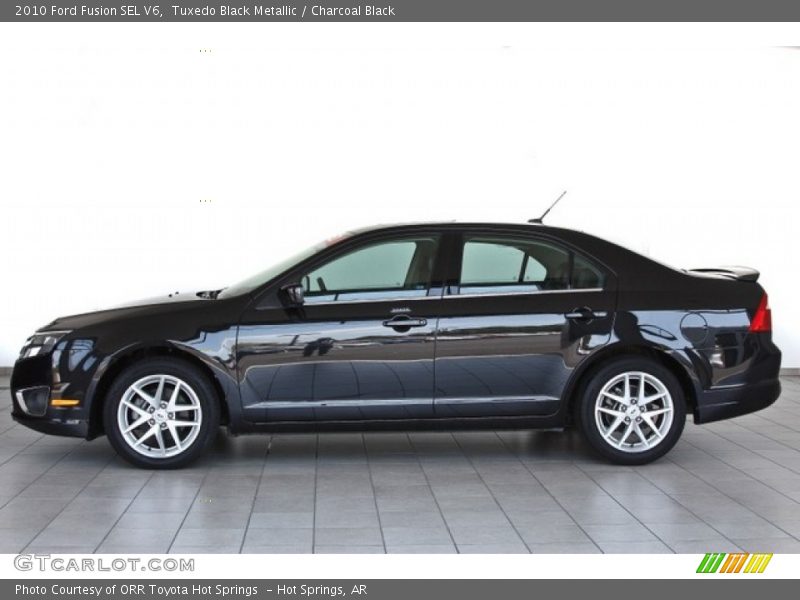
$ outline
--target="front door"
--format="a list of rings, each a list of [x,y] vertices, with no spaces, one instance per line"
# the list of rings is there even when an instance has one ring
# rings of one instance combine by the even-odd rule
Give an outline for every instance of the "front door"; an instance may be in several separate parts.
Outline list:
[[[557,411],[563,389],[573,369],[591,352],[608,342],[612,329],[615,298],[612,275],[576,252],[548,239],[517,234],[489,234],[465,232],[456,242],[457,256],[443,302],[437,340],[435,410],[438,417],[549,415]]]
[[[239,375],[245,417],[254,422],[284,421],[390,419],[431,417],[433,413],[433,366],[436,323],[441,299],[441,287],[433,287],[431,281],[439,249],[439,236],[434,233],[395,237],[352,244],[298,274],[296,280],[304,286],[305,300],[301,308],[284,308],[267,302],[268,308],[251,308],[241,322],[238,344]]]

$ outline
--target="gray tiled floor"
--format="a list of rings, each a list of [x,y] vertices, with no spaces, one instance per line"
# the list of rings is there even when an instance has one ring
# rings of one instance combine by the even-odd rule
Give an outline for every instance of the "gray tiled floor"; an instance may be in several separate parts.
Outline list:
[[[698,427],[689,424],[679,445],[664,459],[650,466],[632,468],[614,467],[596,459],[576,433],[533,432],[391,433],[219,437],[213,452],[188,470],[151,473],[133,468],[116,457],[104,438],[93,442],[44,436],[14,424],[8,413],[8,379],[0,379],[0,552],[36,551],[73,552],[447,553],[680,552],[735,551],[800,552],[800,378],[784,378],[784,395],[771,409],[735,420]]]

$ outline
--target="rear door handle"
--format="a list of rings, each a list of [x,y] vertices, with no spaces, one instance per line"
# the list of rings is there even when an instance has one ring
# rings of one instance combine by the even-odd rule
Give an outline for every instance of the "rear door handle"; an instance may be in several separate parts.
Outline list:
[[[383,321],[383,326],[392,328],[399,331],[406,331],[413,327],[422,327],[427,325],[427,320],[423,318],[417,318],[404,315],[399,315],[387,320]]]
[[[595,311],[588,307],[581,307],[573,310],[573,311],[565,313],[565,319],[586,322],[599,318],[603,318],[607,316],[607,311]]]

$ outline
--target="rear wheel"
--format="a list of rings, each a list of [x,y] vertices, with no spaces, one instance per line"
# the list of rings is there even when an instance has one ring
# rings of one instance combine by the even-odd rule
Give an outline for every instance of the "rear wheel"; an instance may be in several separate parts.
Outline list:
[[[643,358],[625,358],[613,362],[598,370],[591,378],[583,392],[578,409],[579,422],[586,439],[601,454],[615,463],[631,465],[644,464],[660,458],[673,447],[681,435],[686,419],[685,396],[677,380],[671,372],[659,363]]]
[[[220,412],[215,390],[203,373],[190,364],[177,359],[159,358],[145,360],[126,369],[119,375],[110,388],[105,405],[104,416],[105,430],[113,447],[124,458],[137,466],[148,468],[175,468],[183,466],[196,459],[209,445],[218,431]]]

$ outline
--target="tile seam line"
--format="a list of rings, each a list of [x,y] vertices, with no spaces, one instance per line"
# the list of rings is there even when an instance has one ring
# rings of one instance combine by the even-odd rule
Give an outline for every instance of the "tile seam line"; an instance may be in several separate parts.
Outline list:
[[[177,538],[181,531],[191,510],[200,494],[202,488],[211,472],[211,466],[205,467],[205,472],[191,501],[188,506],[180,523],[167,549],[167,553],[171,553],[173,547]]]
[[[498,508],[502,513],[504,517],[511,527],[528,552],[528,553],[532,553],[531,549],[520,533],[517,527],[508,516],[505,510],[499,502],[489,485],[488,485],[470,457],[461,444],[455,434],[451,431],[450,435],[465,457],[473,469],[483,485],[484,485]]]
[[[683,502],[678,499],[671,493],[666,490],[646,475],[642,473],[641,476],[666,495],[681,506],[701,522],[713,530],[723,538],[732,544],[736,548],[742,549],[727,536],[707,521]],[[688,541],[704,541],[702,540],[685,540]],[[681,468],[677,463],[672,463]],[[667,459],[669,463],[673,461]]]
[[[404,433],[408,440],[426,483],[428,489],[434,502],[457,554],[461,553],[456,543],[450,527],[445,517],[439,501],[434,492],[424,465],[409,432]]]
[[[99,549],[108,537],[111,532],[116,526],[147,485],[151,481],[155,474],[156,473],[152,471],[136,493],[130,500],[124,509],[108,530],[100,541],[95,547],[93,553],[97,553]]]
[[[519,456],[516,452],[512,451],[508,446],[504,439],[500,436],[498,432],[494,430],[494,435],[497,436],[501,443],[511,455],[515,457],[518,462],[524,467],[533,478],[547,493],[551,498],[569,517],[572,521],[600,552],[604,554],[604,552],[597,542],[586,531],[583,527],[563,505],[550,490],[535,474],[523,460]]]
[[[379,508],[378,508],[376,491],[372,472],[372,468],[369,453],[367,447],[365,434],[362,431],[361,435],[362,445],[363,445],[366,462],[372,493],[373,503],[375,507],[376,516],[381,537],[381,541],[384,553],[387,554],[387,548]]]
[[[13,500],[17,498],[26,490],[55,468],[59,464],[78,449],[89,443],[84,440],[83,441],[74,445],[74,447],[64,454],[52,464],[44,471],[26,485],[15,495],[10,498],[0,506],[0,510],[9,504]],[[1,436],[4,432],[0,432]]]
[[[650,528],[647,524],[637,517],[624,505],[610,492],[588,472],[582,468],[579,464],[574,463],[574,466],[583,473],[599,487],[619,506],[637,522],[645,528],[674,553],[676,552],[674,547]],[[641,478],[646,481],[639,473],[635,473]]]
[[[786,493],[761,480],[756,478],[755,476],[717,456],[693,442],[688,440],[683,440],[686,444],[690,445],[698,450],[740,472],[749,478],[767,487],[800,506],[800,502]],[[800,471],[797,471],[790,467],[782,465],[755,451],[711,430],[712,434],[753,454],[764,460],[774,464],[779,467],[787,470],[796,475],[800,475]]]
[[[83,487],[80,491],[73,495],[69,502],[49,520],[23,548],[23,551],[32,544],[45,529],[57,518],[63,513],[66,509],[94,480],[98,478],[103,471],[111,464],[116,456],[114,453],[108,460],[97,472]]]
[[[268,436],[261,469],[259,476],[258,482],[255,488],[246,524],[245,525],[244,532],[239,549],[239,554],[242,554],[249,529],[250,529],[250,524],[259,492],[265,472],[273,438],[272,433]]]
[[[800,429],[796,429],[786,424],[763,415],[757,412],[746,415],[752,418],[758,418],[767,422],[773,425],[779,426],[799,435],[800,435]]]
[[[703,481],[730,499],[772,525],[793,539],[800,541],[800,538],[793,535],[782,527],[771,520],[763,516],[748,506],[743,504],[725,493],[714,485],[704,480]],[[740,472],[752,479],[771,489],[777,493],[796,503],[797,501],[766,484],[752,477],[752,476],[723,460],[718,458],[688,441],[687,443],[701,452],[702,452]],[[681,465],[674,460],[670,459],[672,463],[691,473]]]
[[[14,428],[19,426],[19,424],[15,422],[13,422],[13,423],[1,431],[0,430],[0,435],[4,434],[14,429]],[[0,410],[6,411],[10,409],[10,405],[8,406],[0,407]]]
[[[19,449],[19,450],[2,462],[0,462],[0,467],[4,466],[12,460],[16,458],[23,452],[32,446],[39,441],[45,438],[47,436],[44,434],[39,434],[33,441]],[[2,432],[3,434],[20,425],[15,425],[10,428]]]
[[[316,516],[317,512],[318,488],[319,469],[320,447],[320,434],[316,433],[315,438],[314,461],[314,478],[313,501],[312,524],[312,532],[311,553],[316,555],[316,524],[317,520]]]
[[[787,469],[797,474],[800,474],[800,472],[780,464],[762,453],[752,449],[718,432],[711,428],[706,429],[721,438],[759,456],[764,459],[776,465]],[[796,453],[800,453],[800,450],[778,440],[776,440],[757,431],[744,426],[731,420],[725,423],[731,425],[768,440],[773,443],[784,447]]]
[[[780,468],[783,468],[799,476],[800,472],[790,467],[779,463],[765,455],[742,444],[718,432],[711,429],[707,429],[711,434],[715,435],[721,439],[742,449]],[[800,501],[799,501],[776,489],[775,491],[785,496],[794,502],[800,505]],[[767,484],[746,473],[746,471],[741,471],[750,477],[768,487],[772,487]],[[757,432],[744,428],[745,429],[753,433],[757,433]],[[794,451],[800,453],[800,451],[796,450]],[[772,440],[771,438],[766,438]],[[693,443],[692,445],[696,447]]]

